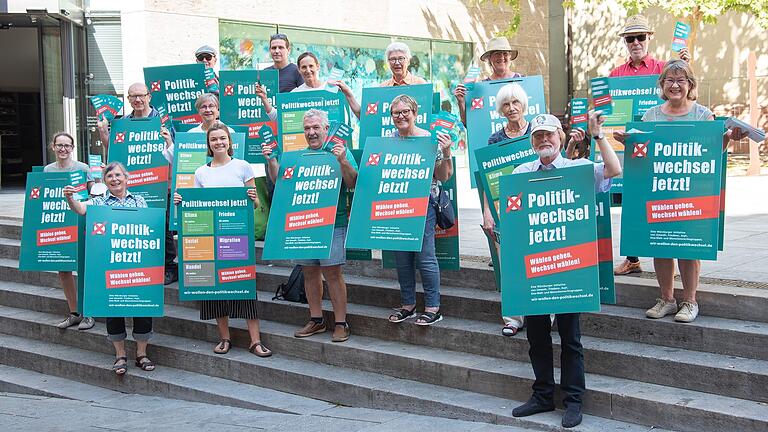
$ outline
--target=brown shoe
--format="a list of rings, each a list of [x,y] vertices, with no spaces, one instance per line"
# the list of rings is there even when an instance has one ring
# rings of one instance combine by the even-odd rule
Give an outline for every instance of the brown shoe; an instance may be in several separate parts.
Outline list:
[[[327,329],[324,321],[320,323],[310,320],[304,327],[298,330],[294,333],[294,337],[298,338],[302,338],[311,336],[315,334],[321,333],[326,331]]]
[[[348,340],[350,336],[351,332],[349,325],[335,324],[334,329],[331,341],[334,342],[344,342]]]
[[[642,272],[641,266],[639,261],[633,263],[626,258],[621,264],[614,269],[614,275],[625,275],[633,273],[638,273]]]

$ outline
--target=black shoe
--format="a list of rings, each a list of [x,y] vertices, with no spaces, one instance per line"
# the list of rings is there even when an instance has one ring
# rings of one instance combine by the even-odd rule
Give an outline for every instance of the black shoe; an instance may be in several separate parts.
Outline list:
[[[513,409],[512,414],[515,417],[524,417],[540,413],[545,412],[553,411],[555,409],[554,404],[543,404],[539,402],[532,397],[529,401],[524,404]]]
[[[178,275],[177,270],[171,269],[166,269],[164,275],[164,285],[168,285],[176,281],[178,281]]]
[[[562,419],[562,426],[565,428],[572,428],[578,425],[582,422],[581,405],[573,404],[568,406]]]

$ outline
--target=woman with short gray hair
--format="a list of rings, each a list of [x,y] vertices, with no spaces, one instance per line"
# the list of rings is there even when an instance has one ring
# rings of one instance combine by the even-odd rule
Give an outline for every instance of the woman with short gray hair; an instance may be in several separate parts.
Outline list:
[[[392,78],[380,84],[382,87],[387,86],[394,86],[418,84],[424,84],[428,82],[420,77],[411,74],[408,70],[412,56],[409,48],[405,43],[399,42],[393,42],[385,49],[385,56],[392,74]]]

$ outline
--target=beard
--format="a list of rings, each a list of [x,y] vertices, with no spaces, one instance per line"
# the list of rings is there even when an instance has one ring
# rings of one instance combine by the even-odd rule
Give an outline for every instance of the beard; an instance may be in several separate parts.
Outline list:
[[[552,147],[551,147],[539,150],[536,152],[539,157],[544,158],[549,158],[555,156],[558,152],[557,148]]]

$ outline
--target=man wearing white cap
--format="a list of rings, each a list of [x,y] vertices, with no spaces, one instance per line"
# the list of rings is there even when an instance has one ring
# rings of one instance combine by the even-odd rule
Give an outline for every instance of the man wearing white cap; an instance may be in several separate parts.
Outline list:
[[[560,153],[565,137],[560,121],[554,115],[542,114],[532,118],[531,140],[532,148],[540,156],[537,160],[522,164],[514,170],[513,174],[545,170],[565,169],[572,166],[594,164],[595,193],[609,191],[611,183],[610,179],[621,174],[622,170],[618,157],[602,132],[603,116],[592,110],[589,114],[589,132],[596,141],[603,158],[603,163],[595,163],[585,159],[565,159]],[[566,428],[574,427],[582,422],[582,396],[585,390],[585,373],[582,346],[580,340],[580,313],[567,313],[555,315],[561,342],[561,388],[565,394],[564,403],[566,411],[562,419],[562,426]],[[549,315],[527,316],[527,337],[530,346],[529,353],[535,376],[532,395],[529,401],[513,410],[513,416],[522,417],[554,410],[554,390],[555,386],[552,342],[550,334],[552,324]],[[584,136],[573,136],[577,141]]]
[[[203,45],[196,50],[195,54],[196,62],[202,64],[207,68],[211,68],[214,69],[214,81],[217,86],[219,80],[218,75],[215,70],[215,66],[217,63],[217,54],[216,50],[212,47],[207,45]],[[216,90],[210,92],[217,95],[220,93]]]

